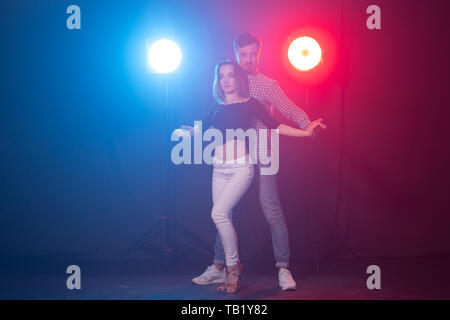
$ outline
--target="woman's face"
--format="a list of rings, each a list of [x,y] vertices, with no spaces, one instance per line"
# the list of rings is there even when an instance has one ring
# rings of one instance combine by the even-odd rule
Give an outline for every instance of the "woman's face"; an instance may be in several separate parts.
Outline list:
[[[224,64],[226,65],[222,65],[219,69],[219,79],[221,88],[225,94],[231,94],[235,92],[236,90],[236,82],[235,78],[234,67],[233,66],[229,64]]]

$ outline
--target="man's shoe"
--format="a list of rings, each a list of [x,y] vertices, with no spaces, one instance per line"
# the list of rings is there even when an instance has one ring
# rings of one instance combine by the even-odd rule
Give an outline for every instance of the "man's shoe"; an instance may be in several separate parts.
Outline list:
[[[207,267],[206,271],[199,276],[195,278],[192,279],[192,282],[198,285],[205,285],[214,284],[225,283],[226,279],[226,270],[225,266],[222,270],[220,270],[213,265],[211,265]]]
[[[279,284],[280,288],[284,291],[289,290],[296,290],[296,283],[291,274],[289,270],[285,268],[281,268],[278,274]]]

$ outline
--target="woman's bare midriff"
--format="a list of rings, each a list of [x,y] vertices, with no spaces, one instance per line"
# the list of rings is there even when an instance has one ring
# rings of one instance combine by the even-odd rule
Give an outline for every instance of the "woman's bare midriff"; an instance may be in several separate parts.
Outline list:
[[[248,151],[245,144],[245,141],[239,140],[232,140],[234,141],[229,141],[225,144],[217,147],[215,149],[215,153],[214,158],[215,158],[222,161],[226,161],[238,159],[243,157],[248,154]]]

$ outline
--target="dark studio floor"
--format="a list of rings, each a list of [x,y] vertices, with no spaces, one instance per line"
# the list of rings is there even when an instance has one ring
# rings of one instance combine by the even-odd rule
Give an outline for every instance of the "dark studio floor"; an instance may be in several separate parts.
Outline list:
[[[244,267],[246,272],[241,291],[234,295],[226,294],[216,291],[216,285],[208,286],[196,286],[191,282],[191,278],[201,273],[206,266],[204,262],[191,262],[177,265],[166,271],[156,262],[137,260],[97,261],[79,260],[71,263],[80,265],[81,271],[81,290],[68,290],[66,286],[66,268],[70,264],[66,261],[27,259],[1,259],[0,299],[169,299],[189,300],[220,299],[277,299],[290,300],[331,299],[450,299],[450,256],[442,256],[438,258],[433,257],[374,259],[363,261],[342,260],[321,265],[318,272],[304,264],[294,264],[291,269],[298,284],[297,291],[281,292],[278,287],[276,272],[271,262],[257,263],[248,261]],[[366,267],[375,263],[381,267],[381,290],[368,290],[366,286]]]

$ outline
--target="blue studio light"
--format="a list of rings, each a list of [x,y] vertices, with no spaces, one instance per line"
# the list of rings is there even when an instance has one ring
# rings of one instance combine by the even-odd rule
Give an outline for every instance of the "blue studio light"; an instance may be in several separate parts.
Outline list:
[[[165,39],[161,39],[153,43],[148,50],[147,55],[147,61],[152,70],[156,73],[168,73],[172,72],[177,69],[181,62],[182,56],[181,51],[179,47],[174,41]]]

